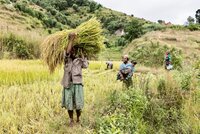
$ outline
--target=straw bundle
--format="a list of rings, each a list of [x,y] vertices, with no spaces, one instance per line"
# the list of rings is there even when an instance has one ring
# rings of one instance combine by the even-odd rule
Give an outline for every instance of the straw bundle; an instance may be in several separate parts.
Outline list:
[[[93,18],[88,21],[83,23],[75,29],[69,30],[64,30],[51,35],[46,38],[41,45],[42,53],[42,58],[47,64],[49,68],[50,72],[54,72],[54,71],[57,66],[62,64],[64,60],[64,49],[68,43],[68,37],[69,33],[73,32],[77,33],[77,37],[75,40],[74,47],[77,54],[82,53],[86,56],[90,58],[95,55],[98,54],[103,46],[104,37],[102,35],[102,29],[99,21],[96,20],[96,18]]]

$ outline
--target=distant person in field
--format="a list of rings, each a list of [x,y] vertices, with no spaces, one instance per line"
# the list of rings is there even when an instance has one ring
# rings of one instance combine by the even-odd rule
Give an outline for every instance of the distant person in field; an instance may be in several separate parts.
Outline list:
[[[105,69],[113,69],[113,64],[111,60],[110,59],[105,63],[107,64],[107,68]]]
[[[133,70],[134,68],[133,69],[133,65],[130,61],[129,63],[129,59],[128,55],[124,55],[123,57],[122,55],[122,60],[123,62],[120,66],[120,68],[118,74],[117,79],[122,81],[123,83],[123,87],[128,88],[133,87],[133,80],[132,82]],[[134,67],[135,66],[137,63],[134,63]]]
[[[68,37],[69,40],[66,48],[65,49],[64,68],[64,74],[61,84],[62,82],[63,87],[62,98],[62,107],[67,108],[70,120],[69,126],[73,126],[74,121],[73,116],[74,109],[75,110],[76,110],[77,119],[77,123],[81,122],[80,121],[81,111],[83,109],[84,103],[84,93],[82,81],[82,68],[87,68],[88,66],[88,62],[86,58],[85,58],[83,54],[77,54],[73,47],[75,38],[76,38],[76,34],[74,33],[70,33]]]
[[[171,56],[169,51],[167,51],[165,55],[165,69],[170,70],[174,67],[172,65],[171,62]]]

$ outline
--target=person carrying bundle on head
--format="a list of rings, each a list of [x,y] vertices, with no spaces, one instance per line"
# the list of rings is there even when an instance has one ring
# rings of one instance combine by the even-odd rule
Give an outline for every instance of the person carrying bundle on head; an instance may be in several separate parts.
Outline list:
[[[83,53],[77,52],[73,46],[75,45],[74,42],[75,39],[77,35],[75,34],[77,33],[70,33],[68,37],[69,39],[67,46],[65,49],[64,66],[64,73],[63,78],[61,83],[63,87],[62,98],[62,107],[67,108],[70,120],[69,126],[73,126],[74,121],[73,118],[73,110],[76,110],[77,118],[77,123],[81,122],[80,121],[81,110],[83,109],[84,103],[84,93],[82,81],[82,68],[87,68],[89,63],[88,62],[86,58],[84,57]]]
[[[132,87],[133,85],[132,77],[133,75],[133,65],[130,61],[129,63],[129,59],[128,55],[124,55],[123,57],[122,55],[122,60],[123,62],[120,66],[120,68],[117,76],[117,80],[121,80],[123,83],[123,87],[128,88]]]

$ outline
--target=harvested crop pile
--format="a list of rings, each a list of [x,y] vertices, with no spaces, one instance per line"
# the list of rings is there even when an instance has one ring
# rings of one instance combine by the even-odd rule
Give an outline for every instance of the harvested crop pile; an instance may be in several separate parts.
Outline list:
[[[103,46],[104,37],[102,35],[102,30],[100,22],[95,19],[97,18],[93,18],[88,21],[83,23],[75,29],[69,30],[65,30],[58,32],[55,33],[49,36],[45,39],[41,45],[42,53],[42,58],[47,65],[48,65],[50,72],[54,72],[54,71],[57,66],[62,64],[64,60],[64,49],[68,43],[68,34],[72,32],[73,32],[77,33],[77,37],[75,40],[74,47],[77,54],[81,52],[82,53],[89,58],[93,57],[94,56],[99,53]]]

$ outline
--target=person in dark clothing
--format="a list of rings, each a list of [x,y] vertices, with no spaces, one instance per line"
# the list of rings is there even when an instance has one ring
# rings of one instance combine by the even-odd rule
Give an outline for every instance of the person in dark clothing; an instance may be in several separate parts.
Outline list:
[[[170,52],[166,52],[165,59],[165,69],[170,70],[171,70],[173,66],[171,64],[171,57]]]
[[[105,69],[113,69],[113,64],[111,60],[109,60],[105,63],[107,64],[107,68]]]

